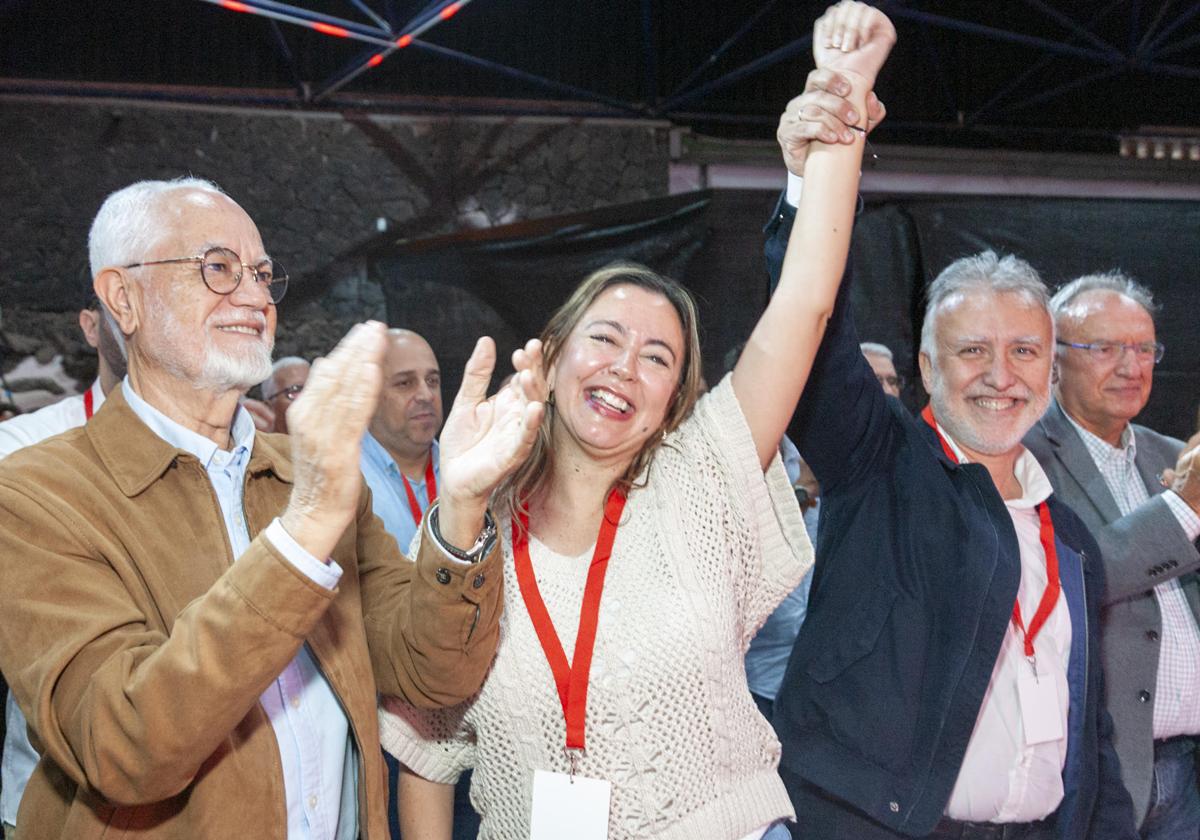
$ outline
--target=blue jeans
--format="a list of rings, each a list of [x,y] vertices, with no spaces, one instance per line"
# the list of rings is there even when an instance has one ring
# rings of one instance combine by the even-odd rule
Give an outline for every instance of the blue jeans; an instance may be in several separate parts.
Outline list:
[[[1197,755],[1197,738],[1178,737],[1155,743],[1155,758],[1150,806],[1140,829],[1142,840],[1197,840],[1200,836],[1200,791],[1197,787],[1196,761]]]

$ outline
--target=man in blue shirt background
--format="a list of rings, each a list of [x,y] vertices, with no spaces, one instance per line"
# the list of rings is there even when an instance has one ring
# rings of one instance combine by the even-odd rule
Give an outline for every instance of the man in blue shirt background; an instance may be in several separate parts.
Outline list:
[[[395,537],[402,551],[407,552],[425,511],[436,500],[439,452],[436,438],[443,421],[440,366],[432,348],[422,336],[407,329],[390,329],[383,369],[384,385],[377,408],[363,440],[361,466],[364,477],[371,490],[373,511],[383,522],[387,531]],[[466,773],[456,787],[454,825],[455,837],[474,837],[478,829],[478,816],[469,803],[470,774]],[[389,773],[389,824],[393,838],[400,838],[395,792],[399,763],[384,750],[384,757]]]
[[[390,329],[387,336],[387,349],[383,367],[384,385],[377,408],[363,440],[361,463],[362,472],[371,490],[373,510],[396,539],[402,551],[406,552],[425,511],[436,499],[436,483],[438,472],[438,452],[436,438],[443,421],[440,368],[433,350],[423,337],[406,329]]]

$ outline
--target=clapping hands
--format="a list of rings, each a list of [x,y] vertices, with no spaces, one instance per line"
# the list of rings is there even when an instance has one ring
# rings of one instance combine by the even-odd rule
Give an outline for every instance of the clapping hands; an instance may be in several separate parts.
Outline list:
[[[483,512],[494,489],[528,457],[543,418],[547,387],[542,371],[542,347],[540,341],[533,339],[513,354],[514,377],[495,395],[487,399],[486,394],[495,365],[496,349],[492,339],[485,337],[479,340],[466,366],[462,385],[440,436],[440,500],[439,527],[444,538],[456,545],[470,545],[482,524]]]

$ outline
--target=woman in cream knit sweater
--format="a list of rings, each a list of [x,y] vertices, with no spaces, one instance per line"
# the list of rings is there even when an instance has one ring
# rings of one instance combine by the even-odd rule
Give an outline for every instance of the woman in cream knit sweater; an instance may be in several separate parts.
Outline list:
[[[804,177],[804,188],[780,284],[732,373],[699,401],[700,357],[694,304],[682,287],[637,265],[611,265],[586,279],[543,331],[544,374],[552,395],[531,460],[497,492],[505,561],[505,609],[496,661],[478,696],[458,708],[431,713],[388,698],[380,715],[384,746],[403,763],[399,808],[405,838],[450,838],[452,783],[473,765],[472,802],[482,815],[481,838],[590,838],[678,840],[788,837],[780,821],[795,817],[776,770],[780,746],[748,694],[742,657],[755,631],[812,564],[812,548],[776,450],[800,396],[834,302],[848,251],[864,137],[848,130],[840,143],[808,145],[786,112],[779,133],[789,167]],[[880,108],[868,94],[896,35],[882,12],[845,1],[819,19],[813,38],[817,64],[849,78],[860,127]]]

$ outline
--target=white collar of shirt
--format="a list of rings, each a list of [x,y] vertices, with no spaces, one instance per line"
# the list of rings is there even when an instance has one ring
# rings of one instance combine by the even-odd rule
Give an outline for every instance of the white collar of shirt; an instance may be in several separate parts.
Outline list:
[[[140,397],[132,387],[127,375],[122,384],[127,403],[137,416],[156,434],[166,442],[197,457],[206,470],[220,450],[215,442],[177,423]],[[252,451],[255,434],[255,427],[248,413],[239,404],[236,409],[231,429],[232,448],[227,457],[241,450]]]
[[[1022,489],[1022,497],[1004,501],[1009,510],[1024,510],[1031,509],[1043,502],[1052,494],[1053,489],[1048,477],[1038,461],[1026,448],[1022,447],[1021,452],[1014,465],[1014,474]],[[970,463],[969,459],[961,448],[939,423],[937,427],[938,432],[949,444],[959,463]]]

